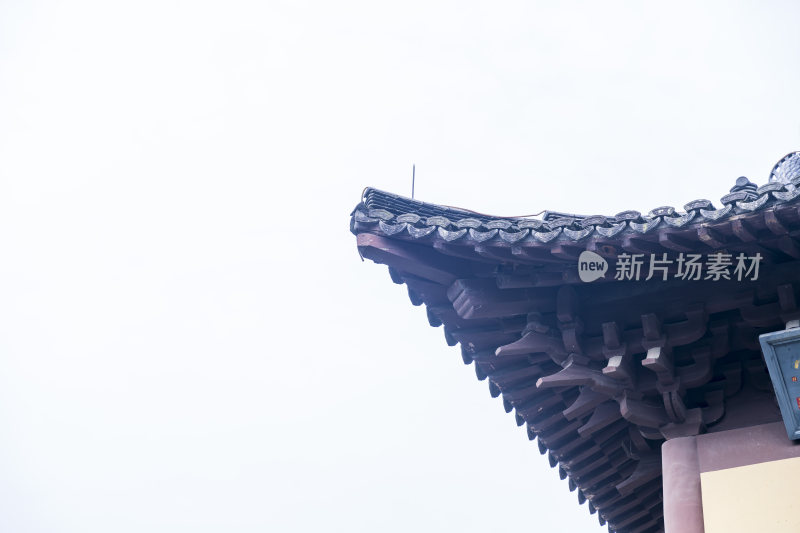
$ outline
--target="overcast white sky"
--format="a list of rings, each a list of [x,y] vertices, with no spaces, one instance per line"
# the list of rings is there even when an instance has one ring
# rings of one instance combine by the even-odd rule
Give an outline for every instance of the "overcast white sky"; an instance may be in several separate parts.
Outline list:
[[[507,216],[549,209],[593,214],[682,204],[699,197],[717,201],[741,174],[762,185],[776,159],[800,147],[800,4],[793,2],[636,3],[632,2],[146,2],[0,2],[0,532],[213,532],[602,531],[583,506],[475,374],[390,279],[385,267],[359,261],[347,219],[365,185],[409,194],[411,163],[417,163],[417,198]]]

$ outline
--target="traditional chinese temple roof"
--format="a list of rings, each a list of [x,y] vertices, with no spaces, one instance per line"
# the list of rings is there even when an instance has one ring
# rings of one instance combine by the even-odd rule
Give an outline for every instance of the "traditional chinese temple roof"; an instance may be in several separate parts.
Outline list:
[[[492,397],[502,396],[504,410],[511,412],[568,485],[610,531],[639,533],[663,531],[660,444],[667,439],[780,419],[758,344],[758,334],[782,328],[786,321],[800,318],[796,302],[800,286],[800,153],[789,154],[776,163],[768,182],[760,187],[741,177],[716,206],[704,199],[689,202],[681,210],[659,206],[646,214],[629,210],[609,217],[546,212],[541,218],[493,217],[458,208],[431,204],[368,188],[352,214],[351,225],[361,256],[388,265],[393,282],[406,285],[412,305],[426,305],[429,324],[443,327],[447,344],[460,344],[463,362],[474,365],[478,379],[487,380]],[[682,257],[692,255],[712,259],[728,258],[725,276],[681,277]],[[608,274],[591,283],[581,282],[578,257],[588,250],[609,263]],[[658,260],[665,272],[650,280],[618,277],[622,257],[641,257],[643,274]],[[751,266],[758,257],[758,270],[736,277],[737,258]]]

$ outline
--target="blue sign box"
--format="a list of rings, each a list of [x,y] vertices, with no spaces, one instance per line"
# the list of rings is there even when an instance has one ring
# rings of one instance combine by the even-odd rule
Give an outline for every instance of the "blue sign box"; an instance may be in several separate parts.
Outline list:
[[[790,439],[795,440],[800,439],[800,328],[789,329],[760,335],[759,340],[777,398],[781,413]]]

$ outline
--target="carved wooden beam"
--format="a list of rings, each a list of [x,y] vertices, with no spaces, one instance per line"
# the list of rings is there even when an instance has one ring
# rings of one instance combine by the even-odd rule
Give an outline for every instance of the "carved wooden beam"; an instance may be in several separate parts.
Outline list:
[[[530,331],[518,340],[497,348],[496,353],[497,357],[503,357],[540,352],[545,353],[555,362],[560,365],[567,359],[568,354],[564,347],[562,339],[533,331]]]
[[[613,398],[623,390],[617,381],[602,374],[601,371],[591,369],[574,362],[570,360],[563,369],[555,374],[539,378],[537,382],[537,387],[544,388],[553,388],[574,386],[581,385],[587,385],[596,391]]]
[[[482,263],[493,266],[497,265],[497,261],[485,258],[475,253],[473,247],[469,246],[457,245],[435,240],[432,244],[434,250],[446,256]]]
[[[750,226],[750,224],[744,219],[739,218],[731,220],[731,228],[735,236],[743,242],[757,242],[756,230]]]
[[[684,253],[689,252],[696,253],[698,246],[698,242],[683,237],[677,234],[677,232],[671,232],[661,231],[658,235],[659,244],[665,248],[670,250]]]
[[[685,421],[681,423],[669,423],[660,427],[659,430],[666,439],[697,435],[701,433],[705,430],[705,423],[704,423],[701,409],[696,408],[686,411]]]
[[[776,235],[784,235],[789,234],[789,231],[785,225],[781,222],[774,210],[769,210],[764,212],[763,216],[766,225],[769,230]]]
[[[648,349],[646,357],[642,361],[642,366],[656,373],[660,382],[667,384],[674,382],[674,366],[672,358],[671,349],[663,346],[655,346]]]
[[[578,433],[583,437],[587,437],[608,426],[617,420],[621,418],[619,406],[616,402],[609,400],[596,408],[587,422],[582,427],[578,429]]]
[[[627,394],[623,394],[620,403],[620,408],[622,416],[631,423],[648,428],[658,428],[670,422],[663,406],[655,406],[630,398]]]
[[[521,290],[499,290],[493,279],[456,279],[448,288],[447,295],[458,315],[468,319],[483,318],[508,317],[516,315],[525,315],[532,310],[546,313],[555,309],[555,289],[546,288]]]
[[[591,412],[596,407],[609,399],[608,395],[598,392],[587,386],[582,386],[578,397],[563,413],[568,420],[575,420]]]
[[[468,264],[445,258],[432,256],[430,251],[417,245],[409,244],[405,245],[395,240],[371,234],[362,233],[357,235],[357,246],[362,256],[368,258],[377,263],[386,264],[443,285],[449,285],[458,278],[457,272],[465,273],[469,272]]]

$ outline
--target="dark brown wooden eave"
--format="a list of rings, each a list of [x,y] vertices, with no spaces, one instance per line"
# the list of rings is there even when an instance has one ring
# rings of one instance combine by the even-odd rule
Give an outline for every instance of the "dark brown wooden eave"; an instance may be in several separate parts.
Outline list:
[[[351,225],[362,257],[388,265],[393,282],[406,284],[412,304],[426,306],[429,324],[443,327],[447,344],[460,344],[463,362],[474,365],[478,379],[488,380],[492,397],[502,396],[504,407],[529,434],[569,486],[610,531],[644,533],[662,530],[660,443],[665,439],[707,431],[735,423],[736,413],[725,412],[730,397],[764,398],[772,391],[756,341],[760,333],[779,329],[786,320],[800,316],[796,303],[800,286],[800,229],[799,194],[785,200],[769,196],[780,189],[773,187],[758,207],[744,212],[736,204],[758,201],[750,197],[732,201],[725,215],[678,227],[659,221],[620,217],[625,228],[610,236],[594,229],[575,241],[576,222],[552,221],[537,228],[523,220],[461,219],[461,228],[428,204],[424,216],[384,210],[394,199],[377,209],[362,201],[353,214]],[[577,276],[577,256],[586,249],[611,259],[618,253],[740,252],[764,255],[763,276],[757,282],[620,282],[611,280],[582,285]],[[777,420],[777,409],[763,411],[763,421]],[[532,231],[555,235],[547,241]],[[676,215],[664,207],[662,217]],[[508,234],[528,230],[524,237]]]

